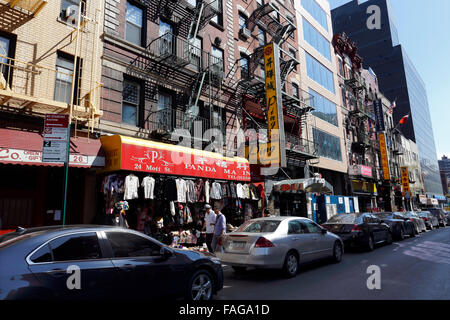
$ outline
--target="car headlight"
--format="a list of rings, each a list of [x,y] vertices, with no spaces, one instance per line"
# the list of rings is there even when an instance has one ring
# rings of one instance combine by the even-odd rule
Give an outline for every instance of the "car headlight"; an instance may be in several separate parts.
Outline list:
[[[219,259],[220,258],[214,257],[212,257],[210,258],[213,263],[221,265],[221,263]]]

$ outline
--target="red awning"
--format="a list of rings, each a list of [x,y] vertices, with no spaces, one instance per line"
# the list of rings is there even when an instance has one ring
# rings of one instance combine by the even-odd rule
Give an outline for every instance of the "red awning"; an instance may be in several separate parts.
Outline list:
[[[9,129],[0,128],[0,164],[14,164],[29,165],[52,166],[63,166],[63,163],[52,163],[42,162],[42,154],[43,138],[40,132],[31,132]],[[76,138],[71,138],[70,149],[70,166],[75,167],[103,167],[105,160],[103,151],[101,147],[100,139],[89,139],[81,137]]]

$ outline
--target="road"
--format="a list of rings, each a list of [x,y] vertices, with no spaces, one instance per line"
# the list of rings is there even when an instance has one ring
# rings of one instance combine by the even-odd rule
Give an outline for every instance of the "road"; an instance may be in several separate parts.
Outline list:
[[[264,300],[331,299],[336,300],[343,299],[362,300],[383,299],[417,299],[450,300],[450,227],[426,232],[414,238],[408,238],[400,242],[395,242],[391,245],[382,245],[372,252],[346,252],[341,263],[322,262],[307,266],[301,267],[297,277],[290,279],[284,279],[277,271],[249,269],[244,274],[237,274],[229,267],[224,267],[225,280],[223,289],[216,298],[220,300]],[[367,273],[367,268],[372,265],[380,266],[381,272],[381,289],[368,290],[367,280],[371,275]]]

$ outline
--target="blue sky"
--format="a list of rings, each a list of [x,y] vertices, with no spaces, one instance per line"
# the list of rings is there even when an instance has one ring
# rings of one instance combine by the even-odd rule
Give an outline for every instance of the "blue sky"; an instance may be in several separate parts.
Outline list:
[[[421,76],[426,85],[437,152],[439,160],[443,154],[450,156],[450,35],[450,0],[389,0],[394,12],[399,34],[399,40]],[[329,0],[332,9],[350,1],[348,0]]]

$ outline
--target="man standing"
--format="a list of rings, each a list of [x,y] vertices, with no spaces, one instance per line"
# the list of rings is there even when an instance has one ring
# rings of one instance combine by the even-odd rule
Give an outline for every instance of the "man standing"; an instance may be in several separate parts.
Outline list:
[[[206,229],[206,242],[209,252],[213,252],[212,246],[211,245],[213,237],[214,232],[214,228],[216,221],[216,217],[215,213],[211,210],[211,206],[208,204],[206,204],[205,207],[206,212],[204,221],[203,230],[204,232]]]
[[[223,215],[218,207],[214,211],[216,215],[216,221],[212,243],[212,248],[214,253],[215,252],[218,242],[219,238],[226,234],[226,219],[224,215]]]

